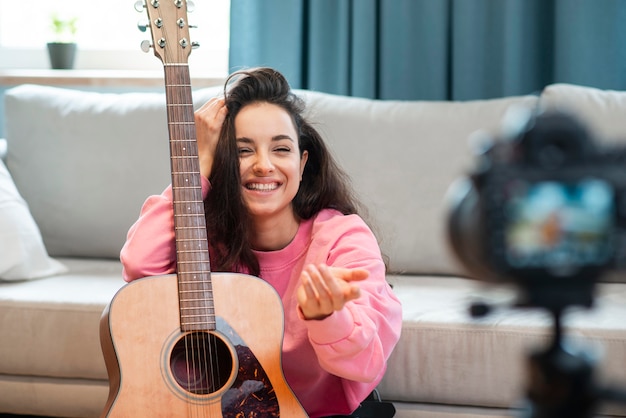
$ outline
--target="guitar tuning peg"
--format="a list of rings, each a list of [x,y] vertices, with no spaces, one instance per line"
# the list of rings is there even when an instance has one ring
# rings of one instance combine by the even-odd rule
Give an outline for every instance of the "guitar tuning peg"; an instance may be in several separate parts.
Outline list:
[[[141,42],[141,48],[143,52],[148,53],[153,46],[150,41],[146,40],[145,40]]]
[[[141,19],[143,20],[138,21],[137,25],[138,29],[142,32],[146,32],[149,25],[149,23],[147,20]]]
[[[200,46],[199,42],[195,41],[194,41],[191,43],[192,49],[196,49],[200,47]]]
[[[188,13],[193,13],[195,10],[195,3],[192,1],[187,1],[187,9]]]
[[[134,7],[136,11],[142,13],[146,7],[146,5],[144,1],[143,0],[139,0],[134,3]]]

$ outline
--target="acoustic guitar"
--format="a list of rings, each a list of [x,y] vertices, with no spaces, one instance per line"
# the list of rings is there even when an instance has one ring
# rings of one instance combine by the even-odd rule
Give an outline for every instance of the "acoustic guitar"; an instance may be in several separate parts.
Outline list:
[[[127,284],[118,291],[103,313],[100,324],[100,339],[110,383],[109,396],[101,417],[223,417],[227,418],[256,417],[308,417],[289,387],[282,372],[281,355],[284,323],[282,303],[276,291],[265,281],[248,275],[232,273],[211,273],[199,168],[190,77],[187,61],[191,48],[187,19],[187,2],[183,0],[149,0],[142,6],[148,10],[154,51],[164,66],[170,151],[177,264],[177,274],[139,279]]]

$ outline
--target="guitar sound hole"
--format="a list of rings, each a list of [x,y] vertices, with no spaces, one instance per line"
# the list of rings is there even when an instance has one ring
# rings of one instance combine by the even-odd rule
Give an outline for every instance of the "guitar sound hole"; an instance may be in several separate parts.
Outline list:
[[[223,340],[210,333],[204,332],[195,332],[187,334],[175,344],[170,357],[170,366],[172,374],[177,383],[185,390],[193,394],[202,395],[212,393],[220,389],[227,383],[232,372],[233,364],[233,358],[228,346]]]

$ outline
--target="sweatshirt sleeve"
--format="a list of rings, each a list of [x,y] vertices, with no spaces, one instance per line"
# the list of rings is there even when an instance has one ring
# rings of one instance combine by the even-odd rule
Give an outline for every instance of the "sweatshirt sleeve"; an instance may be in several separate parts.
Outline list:
[[[128,232],[126,241],[120,253],[120,257],[123,267],[122,273],[124,280],[128,282],[143,277],[175,273],[176,269],[175,236],[174,232],[172,188],[168,186],[162,194],[150,196],[142,206],[138,220],[132,225]],[[202,176],[202,192],[203,198],[207,197],[210,187],[208,180]]]
[[[306,322],[310,341],[323,368],[330,373],[354,382],[348,385],[347,391],[362,391],[364,398],[382,378],[386,369],[386,363],[400,336],[402,320],[401,305],[386,280],[384,263],[376,239],[365,223],[357,216],[341,216],[340,224],[331,225],[315,234],[314,242],[329,245],[327,265],[351,268],[366,268],[370,274],[368,278],[358,283],[362,293],[358,299],[348,302],[343,309],[322,320],[310,320]],[[323,237],[326,230],[336,238]],[[369,385],[360,385],[355,382],[370,383]]]

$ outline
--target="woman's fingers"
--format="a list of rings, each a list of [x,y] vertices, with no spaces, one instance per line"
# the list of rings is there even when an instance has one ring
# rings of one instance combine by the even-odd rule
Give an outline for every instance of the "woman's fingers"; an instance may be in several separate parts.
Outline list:
[[[198,150],[198,154],[200,163],[200,171],[203,176],[208,177],[212,169],[213,157],[222,127],[227,114],[227,109],[224,99],[220,98],[213,98],[207,102],[196,111],[194,115],[195,119]]]
[[[365,269],[353,269],[330,267],[323,265],[308,265],[303,270],[301,277],[301,285],[303,289],[304,298],[300,298],[299,303],[303,312],[307,318],[317,318],[330,315],[334,311],[342,309],[348,301],[358,298],[360,295],[360,288],[356,285],[349,282],[356,281],[365,279],[369,274]]]

